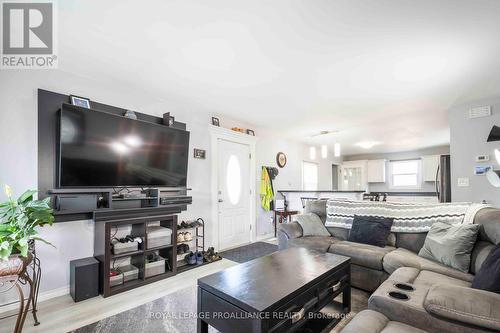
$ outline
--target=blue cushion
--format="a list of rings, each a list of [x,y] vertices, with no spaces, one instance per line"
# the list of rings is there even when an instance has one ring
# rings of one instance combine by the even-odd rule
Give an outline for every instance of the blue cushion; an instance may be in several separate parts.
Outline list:
[[[483,263],[479,271],[475,276],[472,283],[472,288],[484,290],[493,292],[500,293],[500,243],[494,247],[486,259]]]
[[[348,241],[372,245],[381,247],[385,247],[387,243],[387,238],[390,233],[394,218],[363,216],[355,215],[353,221]]]

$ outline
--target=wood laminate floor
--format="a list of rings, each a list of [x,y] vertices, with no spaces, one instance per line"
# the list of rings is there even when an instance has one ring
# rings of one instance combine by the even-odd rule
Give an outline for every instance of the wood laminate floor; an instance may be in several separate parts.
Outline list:
[[[42,323],[38,326],[33,326],[33,316],[29,313],[22,333],[48,333],[69,332],[103,319],[134,308],[180,290],[196,285],[198,278],[238,264],[227,259],[223,260],[188,271],[167,279],[154,283],[120,294],[105,299],[100,296],[75,304],[69,295],[59,297],[39,303],[38,319]],[[15,316],[0,320],[0,333],[11,333],[15,325]],[[3,318],[7,313],[1,313]]]

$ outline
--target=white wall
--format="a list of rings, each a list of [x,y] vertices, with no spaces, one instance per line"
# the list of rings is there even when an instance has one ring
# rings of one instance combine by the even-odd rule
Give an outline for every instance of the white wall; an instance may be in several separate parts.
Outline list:
[[[85,96],[100,102],[132,109],[155,115],[161,115],[169,110],[179,121],[186,122],[191,133],[190,153],[194,147],[209,150],[208,124],[210,120],[209,111],[195,112],[188,107],[165,99],[155,98],[135,87],[102,84],[91,79],[79,77],[59,71],[0,71],[0,110],[1,114],[0,131],[0,154],[2,162],[0,166],[0,185],[9,184],[17,194],[28,188],[37,188],[37,118],[36,95],[37,87],[57,92]],[[41,230],[41,234],[56,247],[51,247],[38,242],[37,249],[42,262],[43,277],[41,284],[41,292],[53,291],[62,292],[67,289],[69,281],[69,260],[93,256],[93,236],[94,230],[92,221],[76,221],[56,224]],[[206,176],[210,169],[210,161],[190,158],[189,162],[188,179],[188,186],[192,188],[193,203],[181,217],[186,218],[202,217],[210,224],[210,177]],[[0,295],[0,301],[11,298],[12,295]],[[2,189],[0,200],[4,200],[5,196]],[[208,234],[208,243],[212,237]]]
[[[479,165],[492,165],[496,170],[500,168],[494,157],[494,148],[500,148],[500,142],[486,142],[489,133],[493,125],[500,125],[500,97],[480,100],[466,104],[456,106],[450,109],[449,113],[451,141],[451,165],[452,201],[466,201],[479,202],[485,200],[493,204],[497,207],[500,207],[500,189],[490,185],[485,176],[474,175],[474,166]],[[484,118],[469,119],[468,113],[470,108],[487,105],[492,105],[492,115]],[[478,155],[490,155],[490,161],[485,163],[476,163],[474,158]],[[458,178],[469,178],[469,187],[457,187]]]
[[[277,166],[276,161],[276,156],[278,152],[283,152],[287,157],[287,165],[283,168],[279,168],[279,174],[273,182],[275,192],[279,190],[302,190],[302,161],[308,161],[318,163],[319,169],[318,182],[318,190],[331,190],[332,182],[331,167],[332,163],[341,164],[341,158],[334,158],[330,151],[328,159],[322,159],[317,153],[317,157],[314,161],[309,158],[309,146],[304,144],[283,139],[271,133],[260,133],[257,145],[257,168],[258,172],[256,182],[256,189],[260,190],[260,171],[262,166]],[[272,212],[267,212],[263,210],[260,204],[260,198],[257,196],[257,236],[270,235],[274,235],[274,229],[272,221],[273,216]],[[278,193],[278,199],[282,199]]]
[[[190,153],[194,147],[207,150],[207,160],[189,158],[188,186],[192,188],[193,204],[180,217],[186,219],[202,217],[207,223],[211,223],[210,186],[210,141],[208,126],[212,114],[218,114],[210,110],[192,106],[177,96],[165,96],[161,98],[151,95],[135,86],[119,85],[115,82],[77,76],[58,70],[49,71],[0,71],[0,110],[1,114],[0,131],[0,154],[2,161],[0,165],[0,185],[10,184],[17,195],[25,189],[37,187],[37,112],[36,97],[38,88],[69,94],[84,96],[97,101],[159,116],[168,110],[180,121],[185,122],[191,132]],[[71,260],[93,255],[93,220],[58,223],[41,230],[42,236],[51,242],[55,247],[37,243],[38,253],[42,262],[43,276],[41,284],[41,294],[49,292],[60,293],[67,292],[69,280],[69,264]],[[287,166],[280,170],[280,174],[275,182],[275,189],[301,189],[301,161],[308,160],[308,147],[302,144],[285,140],[272,133],[264,133],[255,128],[256,134],[261,138],[257,145],[257,171],[256,184],[260,185],[260,166],[265,165],[276,165],[275,159],[278,151],[286,152],[288,158]],[[272,225],[269,219],[270,213],[264,213],[259,203],[257,209],[257,233],[259,236],[272,234]],[[320,159],[320,189],[329,189],[331,183],[330,166],[328,161]],[[221,116],[222,125],[228,127],[235,125],[251,127],[232,120],[226,120]],[[1,294],[0,303],[15,298],[13,294]],[[207,238],[207,245],[211,244],[212,235],[208,231]],[[0,194],[0,200],[5,200],[3,190]],[[257,192],[255,200],[259,200]]]

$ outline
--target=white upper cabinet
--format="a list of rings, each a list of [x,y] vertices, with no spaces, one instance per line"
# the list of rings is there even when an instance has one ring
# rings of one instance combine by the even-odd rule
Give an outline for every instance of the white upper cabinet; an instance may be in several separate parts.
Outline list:
[[[430,155],[426,156],[422,156],[423,176],[423,181],[428,182],[434,182],[436,179],[436,175],[440,161],[440,155]]]
[[[386,180],[386,161],[385,159],[381,159],[379,160],[368,160],[367,165],[367,182],[370,183],[384,183]]]

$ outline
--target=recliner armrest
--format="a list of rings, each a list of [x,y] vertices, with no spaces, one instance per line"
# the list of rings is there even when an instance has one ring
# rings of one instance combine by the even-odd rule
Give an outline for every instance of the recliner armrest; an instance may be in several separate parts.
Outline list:
[[[500,331],[500,295],[492,292],[465,287],[445,285],[438,284],[431,287],[424,301],[424,306],[427,312],[443,318],[497,331]]]
[[[299,223],[295,221],[295,222],[286,223],[282,224],[279,224],[279,232],[281,232],[285,234],[288,239],[299,238],[303,236],[303,232],[302,228]]]

